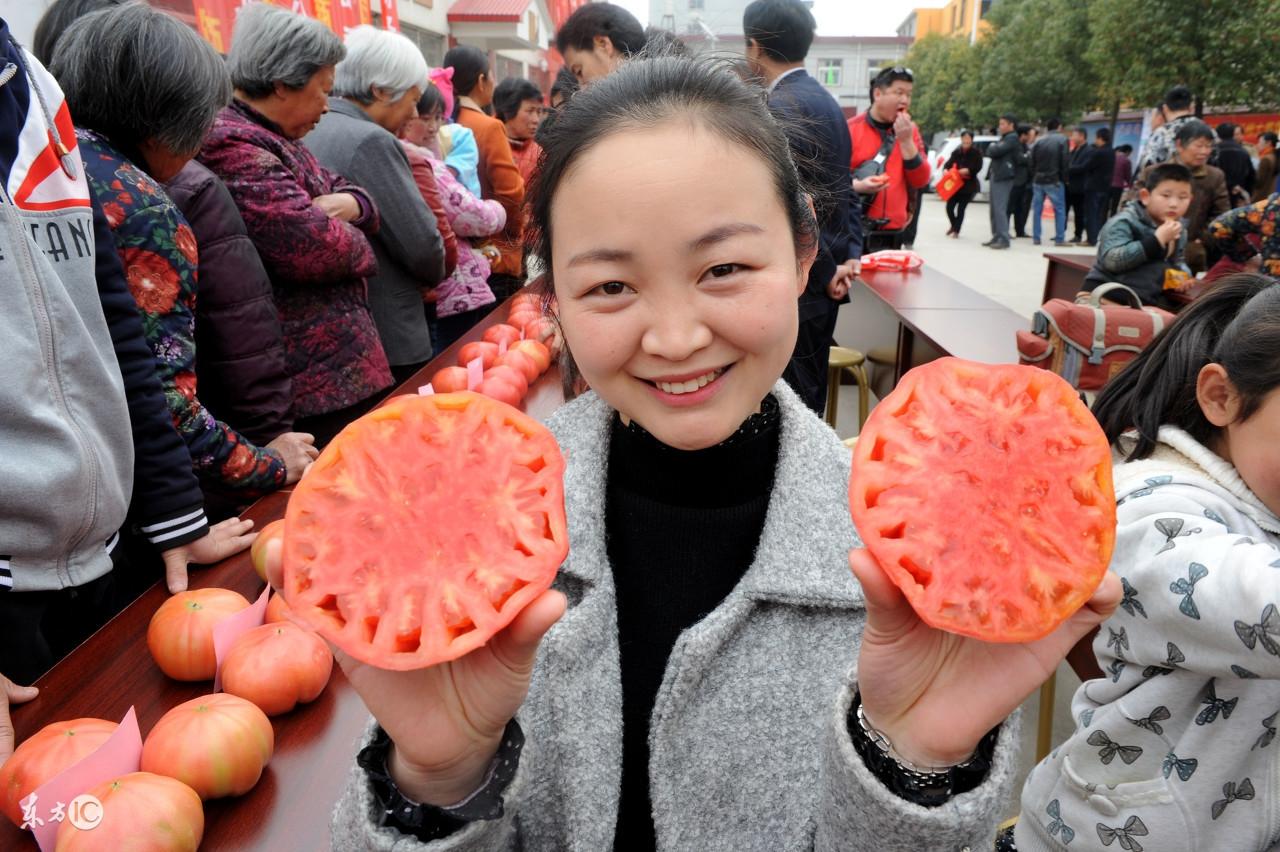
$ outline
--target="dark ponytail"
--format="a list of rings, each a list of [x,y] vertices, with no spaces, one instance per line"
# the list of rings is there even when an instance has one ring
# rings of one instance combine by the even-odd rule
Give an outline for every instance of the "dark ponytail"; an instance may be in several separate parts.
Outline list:
[[[454,69],[452,84],[455,94],[462,96],[469,96],[475,88],[481,76],[489,72],[488,54],[473,46],[458,45],[447,51],[442,62],[442,67],[450,67]],[[454,108],[451,118],[456,122],[460,107],[459,98],[455,98]]]
[[[1204,445],[1212,438],[1216,428],[1205,418],[1197,400],[1197,379],[1202,368],[1211,363],[1220,363],[1242,398],[1241,421],[1255,413],[1269,392],[1280,386],[1280,286],[1271,278],[1255,274],[1238,274],[1221,279],[1213,288],[1181,313],[1174,323],[1106,385],[1093,405],[1093,412],[1114,447],[1123,432],[1134,428],[1139,437],[1127,460],[1146,458],[1154,450],[1160,425],[1178,426]]]

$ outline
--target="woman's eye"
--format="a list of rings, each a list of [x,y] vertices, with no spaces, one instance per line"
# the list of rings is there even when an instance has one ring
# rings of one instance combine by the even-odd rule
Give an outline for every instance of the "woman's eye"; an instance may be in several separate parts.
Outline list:
[[[626,285],[621,282],[616,281],[612,281],[599,285],[596,289],[600,294],[608,296],[616,296],[623,295],[628,289]]]
[[[712,277],[720,278],[725,277],[738,271],[742,268],[739,264],[720,264],[710,268],[709,273]]]

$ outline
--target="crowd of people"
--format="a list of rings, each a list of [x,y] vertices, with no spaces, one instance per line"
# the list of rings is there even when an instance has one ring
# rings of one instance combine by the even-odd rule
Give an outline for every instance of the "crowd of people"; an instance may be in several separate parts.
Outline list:
[[[1148,835],[1160,850],[1262,848],[1280,826],[1222,786],[1273,772],[1271,741],[1205,727],[1218,719],[1275,734],[1267,617],[1243,639],[1273,568],[1280,529],[1274,458],[1280,292],[1266,276],[1241,274],[1206,294],[1104,391],[1096,412],[1122,464],[1117,560],[1090,602],[1046,638],[1027,644],[989,644],[928,627],[860,542],[848,514],[849,451],[821,421],[835,320],[866,251],[906,246],[931,169],[910,111],[914,74],[898,65],[874,74],[869,110],[850,119],[804,67],[816,21],[799,0],[753,0],[744,11],[745,56],[735,64],[686,57],[678,42],[607,2],[581,6],[554,36],[567,65],[547,94],[527,79],[496,80],[485,51],[459,44],[433,70],[407,37],[365,26],[341,39],[317,21],[263,2],[241,8],[225,58],[178,20],[141,2],[57,0],[41,21],[30,53],[0,24],[0,212],[0,346],[10,357],[0,425],[0,655],[0,761],[13,746],[7,705],[32,699],[31,683],[161,573],[172,592],[186,588],[188,563],[213,562],[249,546],[252,524],[235,516],[252,499],[298,480],[328,441],[519,289],[540,292],[566,340],[565,368],[590,388],[548,421],[563,450],[571,554],[554,585],[484,647],[431,673],[364,670],[350,682],[373,716],[334,816],[333,847],[495,849],[990,848],[1014,778],[1019,705],[1073,648],[1107,622],[1093,647],[1111,674],[1081,687],[1074,735],[1032,774],[1018,824],[996,839],[998,849],[1056,849]],[[1080,241],[1099,244],[1099,276],[1126,281],[1155,303],[1188,272],[1193,246],[1280,273],[1280,194],[1254,195],[1275,173],[1274,136],[1256,168],[1234,135],[1193,118],[1179,89],[1162,106],[1162,125],[1129,171],[1129,152],[1047,121],[1044,134],[1005,114],[990,155],[992,248],[1008,248],[1049,200],[1060,245],[1071,205]],[[950,160],[965,180],[947,210],[957,237],[983,161],[967,132]],[[280,548],[270,547],[267,573],[279,580]]]

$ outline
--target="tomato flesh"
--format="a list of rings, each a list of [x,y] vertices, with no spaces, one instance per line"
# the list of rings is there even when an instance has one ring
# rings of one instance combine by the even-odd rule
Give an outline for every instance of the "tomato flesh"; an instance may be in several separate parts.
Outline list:
[[[287,508],[284,550],[284,593],[295,616],[356,659],[386,669],[407,670],[431,666],[475,650],[508,624],[525,605],[549,587],[568,550],[563,491],[564,460],[549,430],[516,409],[473,392],[399,397],[348,426],[333,440],[294,491]]]
[[[1100,427],[1069,384],[1048,370],[1016,365],[991,366],[946,357],[910,371],[873,411],[858,438],[850,484],[850,510],[862,540],[927,624],[952,632],[998,642],[1026,642],[1046,636],[1087,601],[1107,571],[1114,543],[1116,523],[1109,443]]]

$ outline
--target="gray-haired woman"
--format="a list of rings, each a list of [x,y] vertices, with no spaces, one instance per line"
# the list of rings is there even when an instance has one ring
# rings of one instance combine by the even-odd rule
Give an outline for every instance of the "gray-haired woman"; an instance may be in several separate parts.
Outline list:
[[[407,379],[431,358],[432,346],[423,301],[425,293],[445,278],[445,247],[434,212],[428,207],[414,181],[409,162],[395,135],[416,112],[416,103],[427,83],[428,66],[419,49],[406,36],[367,26],[355,28],[346,39],[347,55],[337,66],[329,111],[304,141],[322,164],[369,191],[381,214],[381,228],[372,241],[379,271],[369,282],[369,302],[392,372],[398,382]]]
[[[393,379],[367,301],[365,279],[377,273],[377,262],[366,235],[378,231],[378,209],[367,191],[323,167],[300,140],[326,113],[336,65],[347,53],[340,40],[320,22],[265,4],[252,4],[239,11],[227,62],[235,92],[231,105],[221,110],[198,158],[223,180],[236,202],[250,236],[271,278],[284,336],[286,367],[293,381],[296,428],[312,433],[321,447],[348,422],[376,404]]]
[[[108,219],[130,290],[139,309],[173,421],[186,443],[196,471],[204,483],[241,496],[261,494],[297,480],[316,454],[310,436],[287,432],[261,447],[211,415],[197,397],[194,309],[196,301],[197,244],[189,224],[161,186],[191,160],[231,91],[226,71],[219,56],[189,28],[144,4],[132,3],[83,17],[59,39],[50,71],[61,81],[76,128],[89,187]]]

